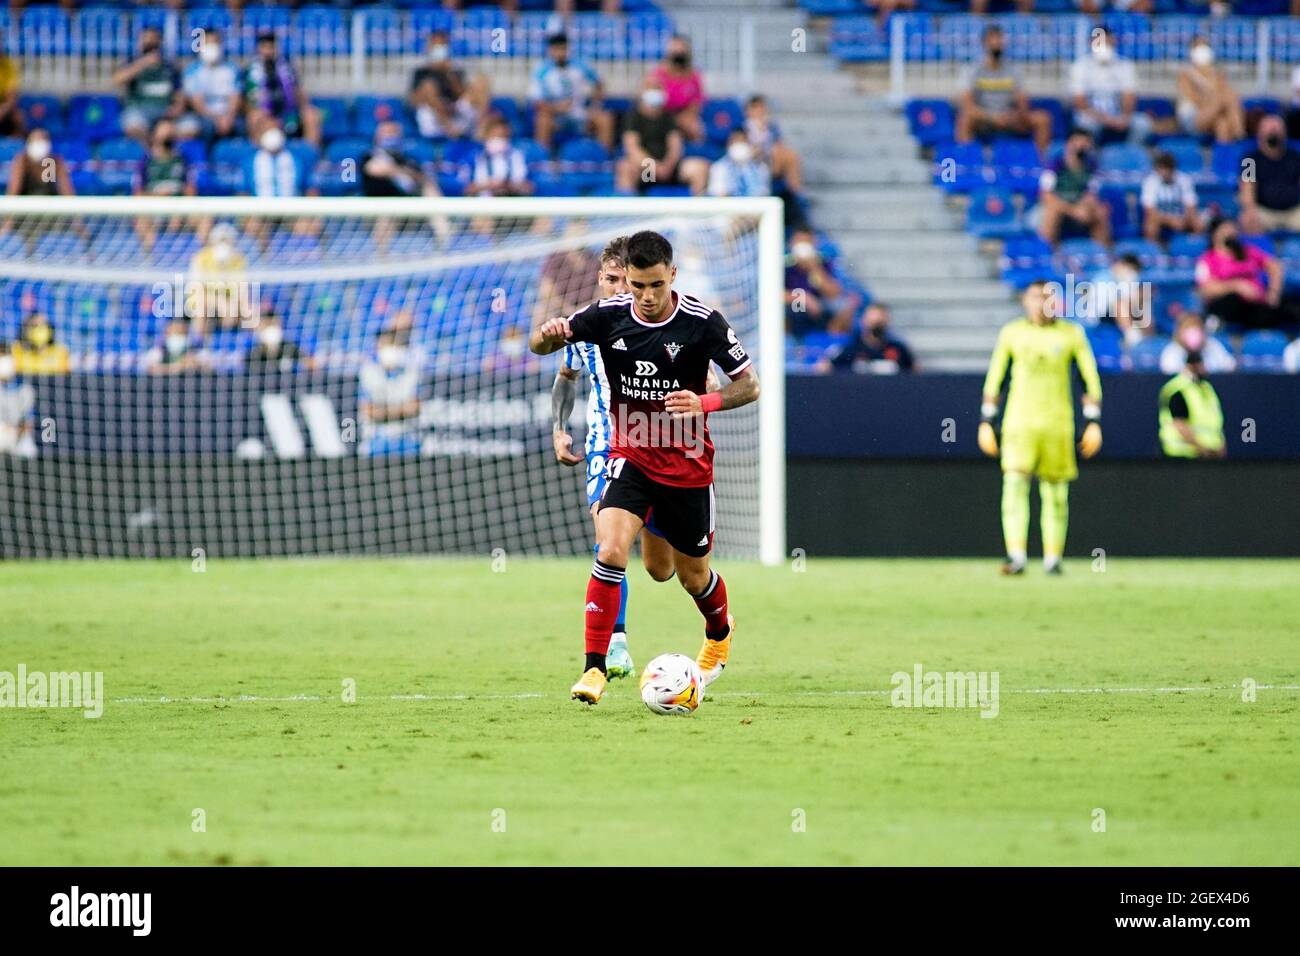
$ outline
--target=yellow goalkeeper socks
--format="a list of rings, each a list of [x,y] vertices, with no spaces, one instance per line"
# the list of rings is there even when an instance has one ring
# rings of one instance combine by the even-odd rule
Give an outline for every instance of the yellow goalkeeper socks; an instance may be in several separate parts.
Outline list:
[[[1028,475],[1006,472],[1003,476],[1001,507],[1002,524],[1007,557],[1018,563],[1023,563],[1026,557],[1027,539],[1030,514],[1030,488]]]
[[[1041,510],[1041,528],[1044,562],[1049,566],[1059,562],[1063,555],[1068,526],[1068,482],[1049,482],[1040,480],[1039,487]]]

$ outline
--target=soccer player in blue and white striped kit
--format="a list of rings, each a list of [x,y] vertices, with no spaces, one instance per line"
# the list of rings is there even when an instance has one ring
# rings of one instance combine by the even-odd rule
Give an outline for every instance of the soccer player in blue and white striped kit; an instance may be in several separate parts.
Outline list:
[[[598,504],[606,486],[606,464],[612,431],[609,415],[609,386],[598,347],[589,343],[582,342],[565,345],[563,361],[555,379],[552,393],[553,441],[557,461],[568,466],[586,463],[586,489],[588,505],[594,525]],[[626,617],[628,598],[628,585],[626,575],[621,583],[619,612],[606,658],[606,670],[609,679],[634,675],[634,665],[627,646]],[[626,237],[617,237],[605,247],[599,259],[598,287],[601,300],[628,291],[625,282]],[[657,580],[667,580],[672,576],[673,562],[672,548],[651,523],[641,531],[642,562]],[[587,412],[587,432],[583,457],[572,451],[573,438],[568,429],[568,422],[576,401],[577,382],[583,371],[588,375],[590,384]],[[708,391],[715,391],[720,385],[711,370],[708,379]]]

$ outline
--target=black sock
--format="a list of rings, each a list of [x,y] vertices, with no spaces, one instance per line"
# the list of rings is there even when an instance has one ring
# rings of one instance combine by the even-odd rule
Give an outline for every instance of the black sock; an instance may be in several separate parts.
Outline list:
[[[587,652],[584,672],[594,667],[600,670],[602,674],[606,674],[606,655],[593,652]]]

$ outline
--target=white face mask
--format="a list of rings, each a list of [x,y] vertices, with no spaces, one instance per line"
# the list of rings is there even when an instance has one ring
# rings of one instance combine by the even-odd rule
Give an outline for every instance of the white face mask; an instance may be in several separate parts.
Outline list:
[[[187,336],[182,333],[173,333],[167,335],[165,341],[166,350],[170,355],[175,356],[182,354],[186,350],[187,344]]]
[[[503,137],[490,137],[485,142],[485,147],[488,152],[495,154],[500,154],[505,152],[509,147],[509,140]]]
[[[742,164],[747,163],[752,159],[752,149],[748,143],[743,141],[739,141],[731,144],[728,148],[728,155],[733,162]]]
[[[234,249],[232,245],[228,242],[223,241],[217,243],[214,247],[214,257],[218,262],[223,264],[229,261],[233,257]]]
[[[7,381],[13,378],[16,374],[16,361],[12,355],[6,354],[0,357],[0,381]]]
[[[405,350],[402,346],[396,345],[388,345],[381,347],[378,351],[378,360],[380,365],[384,368],[390,370],[397,368],[403,365],[405,361]]]
[[[794,243],[791,250],[794,257],[798,260],[806,260],[814,258],[816,253],[815,247],[811,243],[805,242]]]
[[[447,45],[438,44],[430,47],[428,53],[429,60],[433,62],[441,62],[447,60],[449,53],[449,49]]]
[[[1214,54],[1212,48],[1207,45],[1199,45],[1192,48],[1190,55],[1190,59],[1193,65],[1203,67],[1211,65],[1214,61]]]
[[[263,148],[272,153],[280,151],[284,147],[285,141],[284,133],[278,128],[272,127],[264,132],[260,141]]]
[[[277,325],[270,325],[261,329],[258,334],[259,341],[264,345],[271,349],[278,348],[283,340],[283,329]]]
[[[214,65],[220,61],[222,53],[221,46],[213,44],[206,44],[200,48],[199,56],[203,63],[210,65]]]
[[[500,347],[502,354],[511,358],[515,358],[524,354],[524,339],[517,337],[513,337],[502,340]]]
[[[1108,44],[1103,44],[1093,49],[1093,57],[1096,62],[1100,64],[1107,64],[1113,61],[1115,57],[1114,49]]]
[[[51,145],[49,140],[45,139],[36,139],[28,142],[26,146],[26,152],[28,157],[35,162],[39,162],[47,158],[51,151]]]
[[[646,90],[641,94],[641,102],[648,108],[662,108],[666,100],[666,96],[663,90],[655,88]]]

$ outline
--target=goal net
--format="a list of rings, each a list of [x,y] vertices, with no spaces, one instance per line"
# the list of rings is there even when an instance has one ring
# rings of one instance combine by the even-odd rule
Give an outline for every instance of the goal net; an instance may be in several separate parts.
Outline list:
[[[716,456],[717,550],[723,556],[779,561],[784,551],[782,226],[779,201],[708,199],[93,199],[0,199],[0,502],[0,557],[193,557],[351,554],[562,555],[589,552],[592,533],[585,500],[585,467],[557,464],[551,445],[550,392],[561,356],[533,357],[525,342],[536,321],[581,308],[596,297],[597,256],[608,240],[642,229],[661,231],[674,245],[678,288],[721,310],[754,355],[764,389],[759,404],[710,418]],[[585,380],[571,422],[575,451],[582,451],[586,425]]]

